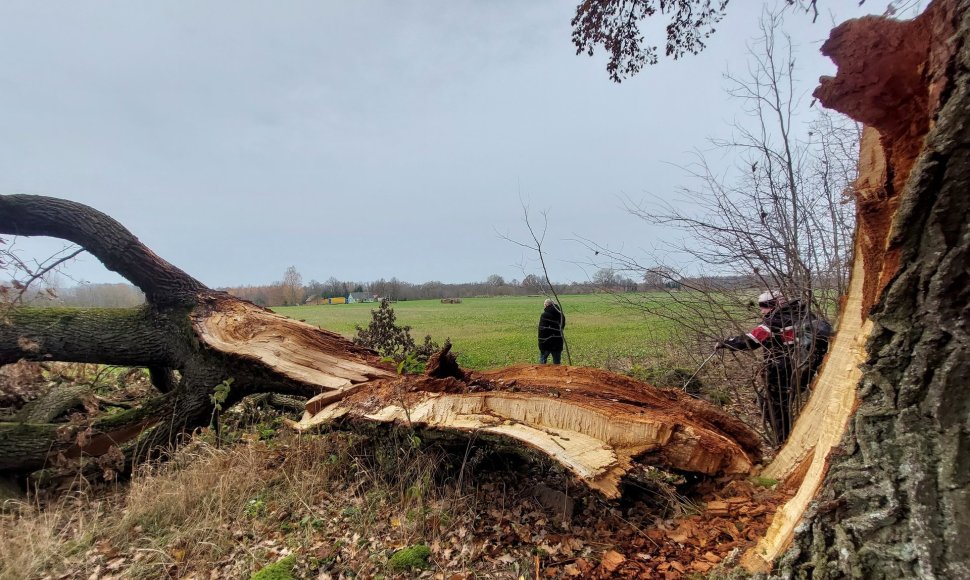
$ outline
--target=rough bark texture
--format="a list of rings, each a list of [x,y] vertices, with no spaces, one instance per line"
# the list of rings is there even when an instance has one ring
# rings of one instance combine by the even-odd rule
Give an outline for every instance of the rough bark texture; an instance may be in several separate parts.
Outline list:
[[[933,3],[917,21],[901,24],[871,17],[837,27],[825,48],[840,67],[838,78],[825,82],[817,94],[824,103],[869,124],[879,132],[887,163],[882,200],[892,210],[887,216],[874,204],[864,204],[860,211],[871,212],[869,223],[891,227],[878,280],[868,286],[873,326],[867,348],[869,354],[858,390],[858,407],[839,448],[829,456],[830,468],[820,493],[798,529],[793,547],[774,572],[781,577],[970,578],[970,396],[970,354],[968,350],[970,235],[970,57],[970,2],[945,0]]]
[[[46,395],[27,403],[13,419],[18,422],[31,423],[46,423],[52,421],[71,409],[82,406],[85,398],[94,398],[94,393],[89,385],[74,385],[65,388],[55,389]]]
[[[24,236],[43,235],[69,240],[83,247],[100,260],[107,268],[120,274],[142,290],[150,303],[162,305],[180,302],[193,303],[199,292],[206,289],[203,284],[156,255],[117,221],[101,212],[79,203],[61,199],[27,195],[0,196],[0,232]],[[74,216],[70,220],[64,216]]]
[[[181,338],[188,330],[186,319],[187,309],[167,310],[146,307],[134,309],[80,308],[18,308],[8,312],[0,326],[0,364],[11,363],[21,359],[38,361],[51,360],[110,364],[122,366],[157,366],[176,369],[188,355],[186,345]]]

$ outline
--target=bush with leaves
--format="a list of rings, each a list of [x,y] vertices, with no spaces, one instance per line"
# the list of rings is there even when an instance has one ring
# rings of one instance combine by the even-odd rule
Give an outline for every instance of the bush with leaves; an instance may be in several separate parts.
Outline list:
[[[416,344],[410,333],[411,327],[407,325],[401,326],[396,325],[396,316],[387,299],[382,299],[378,309],[371,311],[372,319],[367,327],[356,326],[357,333],[353,341],[356,344],[370,348],[378,352],[381,356],[393,359],[396,363],[401,363],[407,360],[418,362],[423,365],[431,355],[439,350],[438,344],[433,341],[430,335],[425,336],[424,341],[421,345]],[[407,369],[414,369],[413,364],[408,364]]]

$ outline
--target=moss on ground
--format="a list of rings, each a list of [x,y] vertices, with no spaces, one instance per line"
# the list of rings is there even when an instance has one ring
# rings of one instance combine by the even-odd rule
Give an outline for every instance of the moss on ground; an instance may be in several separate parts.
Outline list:
[[[293,580],[292,571],[296,564],[296,556],[292,554],[272,564],[267,565],[252,575],[249,580]]]
[[[428,559],[431,554],[430,548],[424,544],[418,544],[400,550],[392,555],[388,562],[390,568],[396,571],[402,571],[418,569],[423,569],[428,567]]]

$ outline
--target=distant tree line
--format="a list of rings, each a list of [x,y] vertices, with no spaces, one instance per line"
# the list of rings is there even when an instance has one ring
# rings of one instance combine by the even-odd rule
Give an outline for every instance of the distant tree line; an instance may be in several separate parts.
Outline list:
[[[302,277],[293,266],[286,270],[282,280],[271,284],[241,286],[221,288],[233,295],[267,307],[296,305],[334,297],[345,297],[352,293],[362,293],[366,296],[398,301],[449,298],[544,295],[544,282],[537,274],[530,274],[521,279],[506,280],[502,275],[494,274],[479,282],[447,283],[436,281],[414,283],[400,280],[395,277],[370,281],[340,280],[332,276],[323,282],[313,279],[307,284],[302,284]],[[592,281],[555,284],[556,291],[563,294],[585,294],[600,291],[633,291],[649,289],[647,282],[630,279],[604,268],[604,272],[598,272]]]
[[[351,293],[362,293],[369,297],[386,298],[392,301],[507,296],[547,295],[542,278],[535,274],[530,274],[521,279],[506,280],[502,275],[494,274],[479,282],[447,283],[436,281],[417,283],[402,281],[395,277],[370,281],[342,281],[332,276],[322,283],[314,279],[305,285],[297,269],[291,266],[285,271],[282,280],[268,284],[219,288],[261,306],[270,307],[306,304],[318,298],[346,297]],[[731,276],[677,279],[673,273],[658,275],[655,270],[648,271],[640,280],[635,280],[609,268],[602,268],[595,273],[590,281],[553,284],[558,294],[587,294],[599,292],[641,292],[661,290],[677,290],[683,285],[693,287],[702,286],[727,290],[758,287],[757,276]],[[144,293],[128,283],[84,284],[71,287],[43,287],[25,298],[25,303],[35,306],[65,306],[119,308],[136,306],[144,302]]]
[[[40,285],[41,290],[24,295],[23,304],[38,307],[49,306],[53,307],[58,306],[88,307],[97,308],[128,308],[137,306],[145,302],[145,295],[136,287],[127,283],[101,283],[97,284],[83,284],[65,288]]]

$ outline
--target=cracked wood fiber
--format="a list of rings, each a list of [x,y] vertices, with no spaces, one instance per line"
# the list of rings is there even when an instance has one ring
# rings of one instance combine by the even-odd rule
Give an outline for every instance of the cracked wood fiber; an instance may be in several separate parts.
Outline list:
[[[314,413],[308,413],[296,427],[304,429],[332,421],[358,421],[408,424],[425,429],[443,430],[467,436],[484,433],[540,452],[567,468],[585,484],[611,498],[619,497],[621,478],[638,463],[653,464],[688,472],[735,475],[747,474],[759,457],[757,436],[742,424],[708,404],[674,390],[659,390],[640,382],[595,368],[552,366],[516,366],[495,371],[468,374],[467,379],[422,377],[377,381]]]

